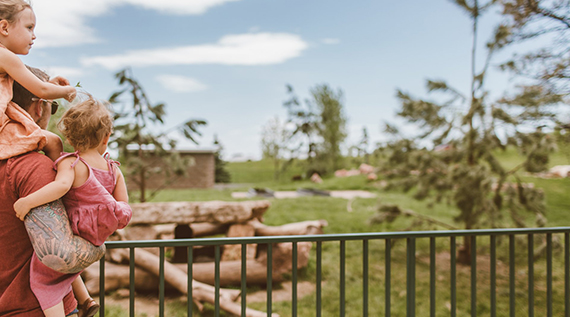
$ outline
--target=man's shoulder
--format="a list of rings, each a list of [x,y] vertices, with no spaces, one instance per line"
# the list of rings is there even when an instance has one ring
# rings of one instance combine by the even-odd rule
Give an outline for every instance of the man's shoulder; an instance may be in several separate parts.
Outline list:
[[[53,169],[53,162],[46,156],[37,152],[28,152],[28,153],[13,157],[8,159],[6,169],[7,174],[17,178],[21,177],[28,178],[44,177],[56,173]]]
[[[13,166],[27,165],[38,166],[36,167],[45,166],[52,169],[53,163],[50,158],[45,155],[39,153],[34,151],[32,151],[9,159],[9,164]]]

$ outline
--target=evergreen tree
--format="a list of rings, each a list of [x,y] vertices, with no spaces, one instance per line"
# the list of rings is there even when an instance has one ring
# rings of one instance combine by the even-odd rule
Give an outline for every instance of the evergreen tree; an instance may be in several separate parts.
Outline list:
[[[386,131],[400,137],[383,148],[387,161],[385,167],[392,179],[389,188],[400,188],[406,191],[414,189],[416,199],[432,198],[435,202],[444,200],[454,204],[460,212],[455,221],[463,223],[465,229],[474,229],[482,226],[495,227],[504,225],[503,210],[508,213],[516,226],[526,226],[519,213],[524,210],[535,213],[538,223],[544,220],[544,195],[542,190],[523,184],[517,173],[523,168],[535,171],[544,169],[548,160],[548,154],[552,149],[552,142],[538,127],[534,132],[525,133],[529,122],[533,122],[524,110],[534,110],[537,117],[549,116],[541,110],[556,100],[546,99],[537,104],[520,103],[506,97],[494,102],[489,99],[489,92],[485,88],[485,82],[491,62],[496,53],[508,43],[509,31],[503,26],[498,27],[489,42],[484,57],[477,50],[478,27],[481,15],[493,5],[494,1],[485,2],[456,0],[455,4],[468,14],[472,23],[471,88],[467,96],[442,80],[427,80],[427,88],[430,93],[439,93],[434,100],[418,99],[402,91],[396,93],[402,105],[398,115],[414,126],[418,134],[408,138],[402,137],[396,127],[387,124]],[[524,157],[524,162],[515,168],[505,169],[495,157],[496,151],[506,148],[510,144],[516,145]],[[469,265],[471,256],[470,240],[466,237],[463,247],[459,249],[458,261]],[[475,63],[480,60],[486,61],[480,69]]]
[[[129,184],[129,190],[138,189],[140,202],[144,202],[155,196],[161,189],[170,184],[185,173],[186,167],[191,162],[182,159],[174,150],[177,142],[168,136],[168,132],[159,132],[159,127],[164,124],[165,109],[166,105],[162,103],[152,104],[146,94],[143,88],[132,75],[130,69],[124,69],[114,75],[119,82],[120,90],[112,94],[109,99],[110,103],[123,106],[119,110],[115,109],[115,117],[114,136],[110,143],[119,149],[120,159],[126,175],[136,185]],[[194,135],[200,135],[198,127],[207,123],[203,120],[192,119],[175,128],[182,132],[186,138],[197,144]],[[164,180],[162,184],[154,184],[152,193],[147,193],[148,185],[147,180],[154,175],[162,175]],[[129,101],[124,101],[119,98],[125,93],[129,93]]]

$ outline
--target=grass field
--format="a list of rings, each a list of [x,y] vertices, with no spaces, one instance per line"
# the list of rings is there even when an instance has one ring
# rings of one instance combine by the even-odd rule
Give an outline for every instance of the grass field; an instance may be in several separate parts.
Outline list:
[[[332,190],[345,189],[361,189],[375,192],[379,198],[367,199],[358,198],[352,204],[353,212],[347,213],[347,200],[328,197],[301,197],[293,199],[271,199],[271,207],[265,216],[265,224],[276,225],[307,220],[324,219],[330,224],[325,229],[326,233],[351,233],[407,230],[413,224],[414,219],[400,217],[395,222],[371,225],[367,220],[375,214],[379,202],[394,204],[460,227],[452,221],[457,214],[455,207],[439,203],[429,209],[426,202],[416,201],[406,194],[382,191],[377,183],[369,183],[363,175],[346,178],[325,178],[323,183],[317,185],[307,181],[292,182],[290,177],[301,173],[301,166],[294,166],[278,181],[274,181],[271,161],[231,163],[227,166],[237,187],[230,189],[186,190],[166,190],[157,196],[154,201],[181,201],[232,200],[231,191],[244,191],[251,187],[266,187],[275,190],[293,190],[304,187]],[[570,209],[570,179],[541,179],[525,174],[524,180],[544,189],[546,196],[548,226],[568,226],[567,214]],[[323,316],[337,316],[339,307],[339,243],[323,243]],[[346,265],[346,316],[361,316],[362,280],[362,247],[360,242],[347,242]],[[380,241],[371,241],[370,246],[370,316],[384,315],[384,244]],[[393,316],[405,316],[405,242],[398,240],[393,249],[391,303]],[[438,238],[437,273],[437,315],[449,315],[449,242]],[[417,313],[422,317],[429,306],[428,250],[426,241],[418,241],[417,254]],[[478,238],[478,315],[489,315],[489,295],[488,242]],[[517,240],[517,265],[517,314],[526,315],[527,304],[526,300],[527,288],[525,239]],[[499,244],[498,290],[498,316],[508,315],[508,259],[505,250],[507,243]],[[457,270],[457,292],[458,316],[470,316],[470,294],[469,283],[470,267],[459,266]],[[554,316],[560,316],[563,308],[563,281],[560,277],[563,272],[563,256],[559,248],[555,248],[554,265]],[[535,263],[535,283],[536,315],[544,315],[545,287],[544,274],[546,261],[542,258]],[[298,306],[298,316],[315,316],[315,294],[300,299]],[[504,166],[513,167],[520,163],[520,159],[514,149],[499,154]],[[309,266],[299,273],[300,281],[315,281],[315,257],[314,249]],[[168,304],[168,316],[185,316],[185,302],[175,301]],[[274,302],[273,311],[283,316],[291,316],[291,302]],[[566,164],[566,158],[561,155],[554,155],[550,165]],[[121,316],[124,312],[114,307],[109,307],[108,316]],[[265,311],[265,303],[248,303],[249,307]],[[212,307],[207,305],[201,316],[213,316]],[[437,230],[442,228],[429,225],[420,228],[427,230]],[[535,237],[535,243],[540,244],[543,237]],[[512,227],[507,217],[505,227]]]

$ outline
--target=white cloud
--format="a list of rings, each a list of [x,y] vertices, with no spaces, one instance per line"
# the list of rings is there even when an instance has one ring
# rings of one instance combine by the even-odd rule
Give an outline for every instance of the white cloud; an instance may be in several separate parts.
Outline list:
[[[40,67],[40,69],[42,69],[46,71],[50,76],[51,77],[55,76],[72,77],[78,77],[84,74],[83,70],[78,68],[66,67],[57,67],[49,66],[47,67]]]
[[[197,15],[202,14],[212,7],[239,0],[171,0],[165,1],[145,0],[34,0],[32,4],[37,17],[36,40],[36,47],[53,47],[72,46],[100,41],[94,29],[88,26],[88,19],[104,15],[116,7],[128,5],[146,8],[151,10],[155,10],[169,14],[186,15]]]
[[[165,74],[157,76],[157,80],[162,84],[162,86],[167,89],[176,92],[196,92],[205,90],[209,87],[204,84],[193,78],[177,75],[172,75]]]
[[[340,39],[334,38],[323,38],[325,39],[321,39],[321,43],[326,44],[332,45],[341,43],[340,42]]]
[[[142,66],[206,64],[241,65],[265,65],[282,63],[301,54],[309,45],[297,35],[282,33],[259,33],[253,34],[228,35],[221,38],[217,43],[213,44],[142,50],[130,51],[123,54],[108,56],[84,57],[81,61],[84,66],[102,66],[108,69],[115,69],[127,66]]]

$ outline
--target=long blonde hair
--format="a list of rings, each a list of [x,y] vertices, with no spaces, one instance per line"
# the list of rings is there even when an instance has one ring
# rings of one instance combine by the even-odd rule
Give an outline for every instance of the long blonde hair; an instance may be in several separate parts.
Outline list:
[[[22,11],[27,8],[31,8],[31,4],[24,0],[0,0],[0,20],[6,20],[10,23],[13,23],[15,20],[17,15]]]
[[[110,111],[105,103],[94,98],[90,98],[72,107],[65,112],[58,124],[58,128],[66,138],[68,142],[75,150],[82,151],[98,147],[101,143],[103,139],[111,133],[113,129],[113,119]]]

